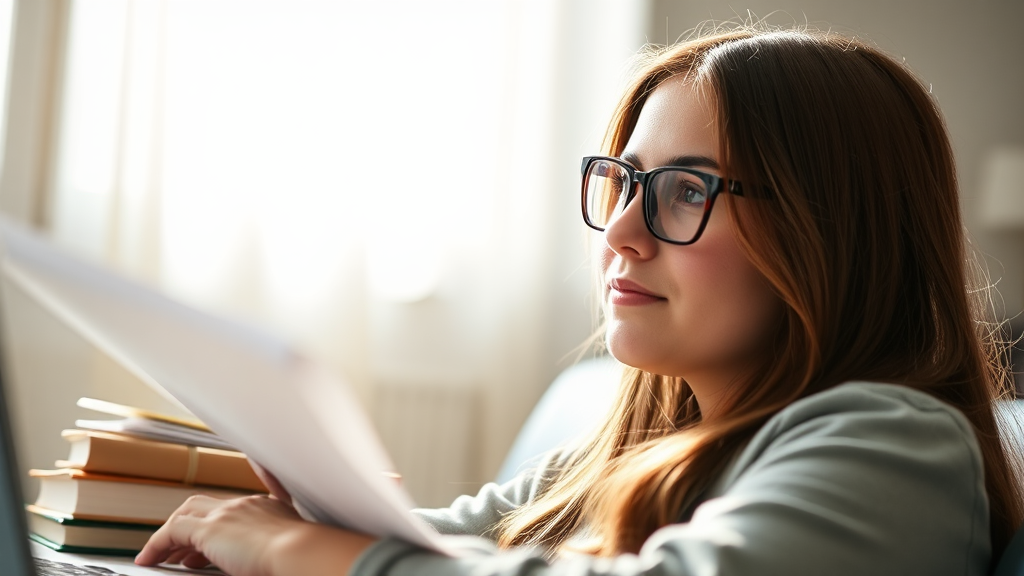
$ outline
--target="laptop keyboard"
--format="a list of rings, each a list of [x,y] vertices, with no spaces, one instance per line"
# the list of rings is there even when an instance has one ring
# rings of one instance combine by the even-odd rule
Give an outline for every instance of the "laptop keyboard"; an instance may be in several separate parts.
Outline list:
[[[106,568],[96,566],[78,565],[36,558],[35,561],[38,576],[125,576]]]

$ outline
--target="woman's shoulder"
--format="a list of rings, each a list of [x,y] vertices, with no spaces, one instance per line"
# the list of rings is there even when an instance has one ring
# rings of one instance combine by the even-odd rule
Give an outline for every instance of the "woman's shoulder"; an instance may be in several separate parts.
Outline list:
[[[950,565],[968,566],[968,573],[979,573],[989,559],[988,512],[981,453],[969,422],[957,409],[921,391],[893,384],[850,382],[799,400],[772,417],[729,464],[693,515],[693,520],[704,528],[717,522],[762,534],[787,534],[802,542],[817,542],[804,548],[802,554],[822,557],[823,565],[835,565],[836,559],[855,567],[871,556],[876,566],[900,567],[904,573],[948,574]],[[850,573],[871,573],[862,569]]]
[[[862,381],[851,381],[800,399],[778,413],[769,423],[784,426],[819,418],[886,419],[897,417],[908,418],[941,419],[966,430],[971,428],[968,420],[958,409],[925,392],[903,385],[887,383]]]
[[[825,460],[835,459],[839,455],[870,459],[884,457],[894,466],[907,466],[927,459],[932,469],[947,468],[969,476],[980,476],[983,465],[980,449],[969,421],[958,409],[924,392],[902,385],[873,382],[849,382],[801,399],[782,410],[763,425],[734,461],[727,476],[735,477],[761,460],[800,453]]]

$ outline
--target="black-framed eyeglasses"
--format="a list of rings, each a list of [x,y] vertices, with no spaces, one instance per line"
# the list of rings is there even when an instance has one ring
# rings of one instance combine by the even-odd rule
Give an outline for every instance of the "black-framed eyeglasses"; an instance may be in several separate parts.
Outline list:
[[[582,204],[584,220],[589,227],[602,232],[616,220],[636,195],[636,184],[640,185],[645,225],[657,239],[676,245],[692,244],[699,238],[705,227],[717,196],[724,191],[738,195],[743,195],[741,184],[693,169],[681,167],[659,167],[646,172],[639,171],[620,159],[602,156],[587,156],[582,160]]]

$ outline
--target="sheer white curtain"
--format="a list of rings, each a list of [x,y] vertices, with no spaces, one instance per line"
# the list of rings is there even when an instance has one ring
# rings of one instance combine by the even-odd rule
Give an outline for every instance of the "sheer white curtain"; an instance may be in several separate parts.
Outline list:
[[[0,110],[6,109],[6,105],[8,86],[8,72],[9,56],[11,41],[11,34],[13,14],[13,0],[0,0],[0,83]],[[6,119],[0,114],[0,134],[4,133]],[[4,139],[0,137],[0,159],[2,156]]]
[[[591,329],[587,259],[577,197],[579,156],[596,150],[629,58],[642,43],[646,2],[546,0],[333,2],[301,0],[73,0],[70,6],[49,196],[49,227],[58,241],[199,305],[267,324],[335,368],[373,405],[378,387],[455,389],[471,392],[472,426],[471,469],[452,481],[478,482],[493,473],[529,407]]]

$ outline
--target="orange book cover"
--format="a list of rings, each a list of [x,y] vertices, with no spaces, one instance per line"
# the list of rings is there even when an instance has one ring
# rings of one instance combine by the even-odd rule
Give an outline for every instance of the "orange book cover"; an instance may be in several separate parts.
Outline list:
[[[68,458],[56,462],[57,467],[63,469],[77,469],[92,473],[110,474],[169,481],[182,483],[264,492],[268,491],[253,471],[244,454],[238,452],[142,439],[125,435],[95,431],[75,430],[64,430],[61,435],[72,444]]]

